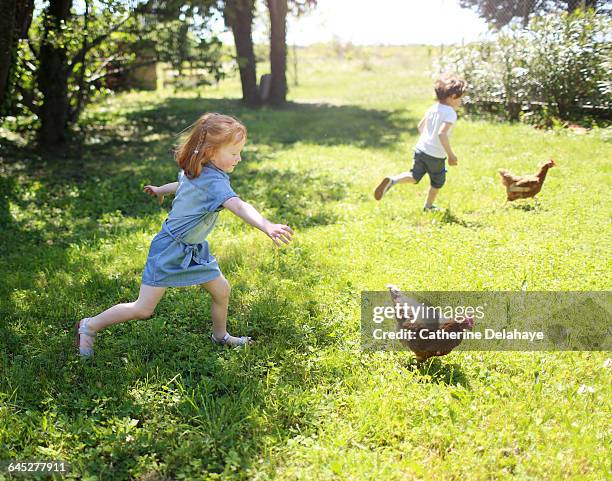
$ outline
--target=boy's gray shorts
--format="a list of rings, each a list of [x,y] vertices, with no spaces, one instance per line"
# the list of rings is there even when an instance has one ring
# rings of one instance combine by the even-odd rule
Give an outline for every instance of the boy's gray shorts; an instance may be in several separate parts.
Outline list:
[[[415,180],[418,183],[426,173],[430,176],[430,185],[435,188],[441,188],[445,183],[446,177],[445,158],[439,158],[431,156],[421,151],[415,150],[414,154],[413,165],[411,170],[412,176]]]

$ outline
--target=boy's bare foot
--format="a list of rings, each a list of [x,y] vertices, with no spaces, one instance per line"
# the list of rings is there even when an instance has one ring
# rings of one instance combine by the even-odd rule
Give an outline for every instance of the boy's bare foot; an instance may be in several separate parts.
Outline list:
[[[377,200],[381,200],[381,199],[384,195],[394,184],[393,180],[389,177],[385,177],[377,187],[375,190],[374,194],[374,198]]]

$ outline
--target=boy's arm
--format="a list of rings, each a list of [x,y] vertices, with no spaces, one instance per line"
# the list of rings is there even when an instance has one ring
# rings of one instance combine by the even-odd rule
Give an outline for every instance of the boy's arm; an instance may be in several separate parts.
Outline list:
[[[440,142],[446,152],[448,156],[449,165],[457,165],[457,158],[452,149],[450,144],[450,140],[448,136],[448,133],[453,124],[449,122],[443,122],[442,126],[440,130],[439,135]]]
[[[157,196],[160,204],[163,204],[164,196],[168,194],[174,194],[178,188],[179,182],[173,182],[171,183],[165,184],[161,186],[146,185],[144,188],[144,192],[154,196]]]
[[[418,128],[419,134],[422,134],[424,130],[427,117],[423,117],[420,122],[419,121]]]
[[[237,197],[232,197],[224,202],[223,206],[247,223],[260,230],[270,237],[277,246],[280,246],[278,239],[287,244],[291,242],[293,232],[289,226],[281,224],[273,224],[259,213],[253,206]]]

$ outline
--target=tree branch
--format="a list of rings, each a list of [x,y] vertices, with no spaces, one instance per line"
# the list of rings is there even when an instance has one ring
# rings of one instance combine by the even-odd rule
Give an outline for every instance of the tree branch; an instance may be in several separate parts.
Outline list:
[[[111,27],[108,31],[94,39],[91,43],[85,43],[81,48],[74,56],[68,67],[71,72],[76,65],[86,54],[88,52],[100,44],[113,33],[119,29],[124,23],[128,21],[131,17],[129,14],[125,19]]]
[[[103,63],[99,65],[95,72],[92,75],[92,77],[95,77],[99,75],[106,67],[108,65],[121,56],[118,52],[117,54],[111,56],[105,59]]]
[[[151,65],[156,63],[156,60],[152,60],[150,61],[144,62],[130,65],[130,66],[123,68],[118,68],[111,70],[107,71],[103,74],[92,77],[87,81],[89,84],[113,74],[122,73],[130,71],[140,67]]]

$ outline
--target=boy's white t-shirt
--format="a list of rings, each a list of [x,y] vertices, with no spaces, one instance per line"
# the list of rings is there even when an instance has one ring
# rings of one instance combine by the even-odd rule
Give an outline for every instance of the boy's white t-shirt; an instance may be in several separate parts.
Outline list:
[[[431,156],[439,158],[446,158],[446,153],[439,139],[439,133],[443,123],[446,122],[453,124],[448,132],[449,139],[458,115],[452,107],[439,103],[437,103],[428,109],[425,115],[426,120],[423,132],[420,136],[415,148]]]

